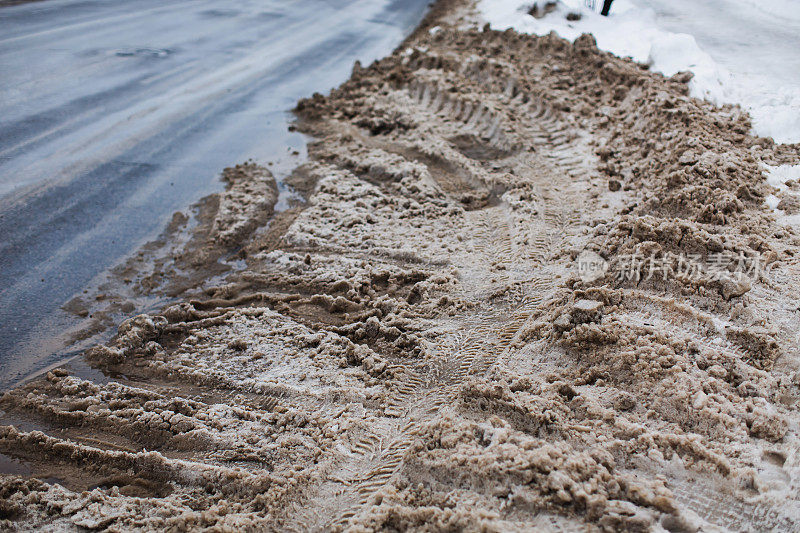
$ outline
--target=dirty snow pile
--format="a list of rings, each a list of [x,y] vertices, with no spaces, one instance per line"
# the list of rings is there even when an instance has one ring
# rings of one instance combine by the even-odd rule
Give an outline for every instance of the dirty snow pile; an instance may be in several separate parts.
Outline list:
[[[573,40],[584,33],[593,33],[600,48],[650,65],[652,69],[668,76],[685,69],[695,74],[690,86],[693,95],[720,105],[726,103],[739,104],[751,113],[755,133],[782,143],[800,142],[800,0],[720,0],[706,3],[693,0],[658,1],[654,0],[615,0],[609,18],[598,15],[603,0],[565,0],[556,4],[555,9],[537,18],[529,13],[534,2],[523,0],[480,0],[478,6],[483,17],[495,30],[513,28],[517,31],[542,35],[554,31],[562,37]],[[540,9],[545,2],[539,1]]]

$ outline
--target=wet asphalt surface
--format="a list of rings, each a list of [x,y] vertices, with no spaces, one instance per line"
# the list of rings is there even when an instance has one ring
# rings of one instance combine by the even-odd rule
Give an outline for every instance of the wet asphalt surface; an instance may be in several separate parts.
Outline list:
[[[299,98],[328,90],[347,79],[356,58],[367,63],[390,52],[421,20],[429,0],[270,0],[194,1],[48,0],[0,8],[0,390],[66,356],[65,333],[77,321],[60,307],[144,243],[161,233],[173,212],[186,209],[202,197],[222,189],[219,174],[224,167],[249,159],[293,165],[291,151],[303,151],[304,138],[288,131],[291,109]]]

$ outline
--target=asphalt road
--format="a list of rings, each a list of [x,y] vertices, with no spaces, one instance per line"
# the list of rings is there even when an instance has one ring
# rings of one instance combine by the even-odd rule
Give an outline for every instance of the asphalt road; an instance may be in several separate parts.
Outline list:
[[[94,279],[162,230],[171,214],[220,189],[219,172],[226,166],[252,158],[260,162],[286,160],[288,149],[303,150],[303,137],[287,132],[290,110],[298,98],[327,90],[346,79],[356,58],[366,63],[391,51],[423,16],[429,0],[191,0],[47,0],[0,9],[0,389],[64,357],[63,334],[73,321],[59,308]]]

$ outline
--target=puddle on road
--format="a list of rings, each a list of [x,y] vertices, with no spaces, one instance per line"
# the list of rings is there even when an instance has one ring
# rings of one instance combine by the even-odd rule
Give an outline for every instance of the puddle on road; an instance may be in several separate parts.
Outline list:
[[[0,453],[0,474],[10,475],[29,476],[32,472],[30,466],[25,463],[6,454]]]

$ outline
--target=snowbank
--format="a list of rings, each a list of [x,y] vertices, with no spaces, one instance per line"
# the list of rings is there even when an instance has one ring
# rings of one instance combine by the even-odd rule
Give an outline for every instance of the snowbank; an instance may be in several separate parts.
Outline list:
[[[522,32],[542,35],[553,31],[572,41],[583,33],[593,33],[600,48],[650,65],[652,69],[668,76],[685,69],[696,75],[690,83],[692,95],[718,104],[733,103],[742,105],[752,115],[755,134],[772,137],[778,142],[800,142],[800,10],[800,2],[788,0],[724,0],[706,5],[690,0],[659,3],[652,0],[615,0],[610,17],[602,17],[579,0],[566,0],[558,3],[554,11],[538,19],[527,13],[533,1],[517,0],[481,0],[478,5],[482,15],[493,28],[501,30],[512,28]],[[580,13],[580,20],[568,21],[566,15]],[[797,40],[798,47],[786,43],[787,35]],[[668,31],[665,27],[686,29],[687,33]],[[710,44],[701,48],[697,40]],[[598,10],[603,0],[596,0]],[[773,35],[771,28],[781,31]],[[724,21],[714,24],[723,15]]]

